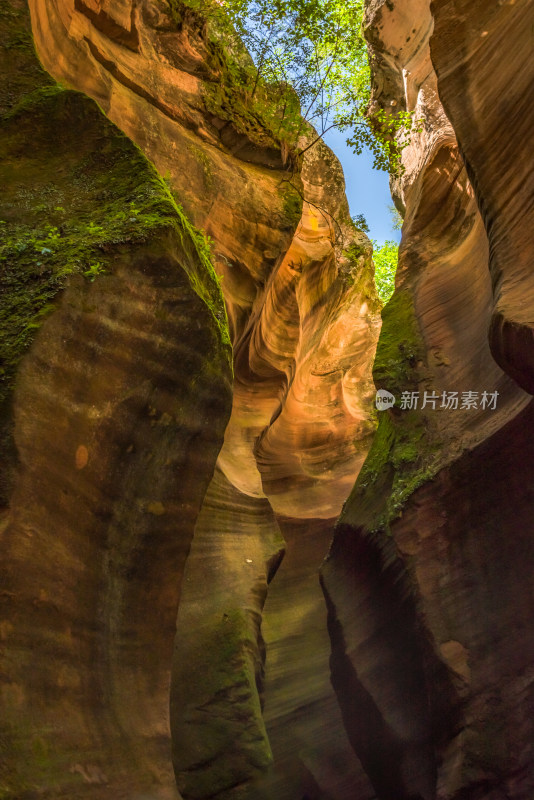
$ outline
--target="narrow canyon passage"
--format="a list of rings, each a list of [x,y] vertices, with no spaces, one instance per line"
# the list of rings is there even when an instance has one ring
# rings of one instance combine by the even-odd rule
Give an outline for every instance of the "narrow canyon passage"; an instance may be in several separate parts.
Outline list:
[[[185,797],[203,797],[208,787],[217,785],[225,797],[291,798],[298,797],[344,799],[357,789],[363,799],[375,796],[347,739],[330,678],[330,643],[326,621],[326,606],[317,573],[331,542],[334,520],[292,520],[280,517],[277,524],[266,499],[252,500],[236,492],[218,472],[207,495],[185,569],[178,618],[171,705],[178,785]]]
[[[203,797],[209,785],[223,797],[345,797],[355,784],[370,788],[346,739],[329,676],[329,648],[325,605],[317,572],[331,542],[334,520],[363,459],[372,426],[368,353],[374,349],[377,321],[370,309],[376,301],[364,273],[369,251],[364,237],[357,238],[358,260],[337,263],[332,223],[306,202],[294,237],[278,268],[272,273],[234,345],[234,385],[233,408],[216,469],[198,521],[184,575],[178,616],[171,699],[171,721],[178,786],[184,797]],[[315,193],[341,217],[345,203],[338,163],[326,148],[320,148],[305,163],[302,176],[308,193]],[[237,320],[235,283],[225,289],[229,318]],[[341,266],[359,273],[364,286],[342,272]],[[289,626],[287,635],[282,633],[284,612]],[[276,674],[276,658],[282,666],[282,674]],[[288,510],[301,517],[286,519]]]
[[[264,718],[274,757],[273,776],[265,783],[264,798],[326,797],[339,800],[353,796],[368,800],[375,795],[346,736],[338,703],[331,684],[330,673],[331,644],[327,628],[327,613],[325,599],[319,583],[319,568],[331,544],[335,520],[278,518],[285,543],[285,556],[270,586],[264,608],[262,629],[266,647],[266,662],[264,688],[265,699]]]
[[[235,79],[249,59],[239,44],[229,48],[191,0],[0,0],[0,358],[0,800],[531,800],[534,796],[534,416],[533,163],[530,143],[534,117],[533,3],[529,0],[366,0],[357,20],[369,47],[371,119],[406,109],[416,123],[408,135],[396,133],[402,168],[391,174],[392,195],[404,218],[395,293],[384,307],[376,294],[371,241],[350,217],[342,168],[333,153],[298,116],[298,141],[291,146],[279,136],[277,86],[261,87],[263,112]],[[377,412],[376,389],[395,395],[395,405]]]

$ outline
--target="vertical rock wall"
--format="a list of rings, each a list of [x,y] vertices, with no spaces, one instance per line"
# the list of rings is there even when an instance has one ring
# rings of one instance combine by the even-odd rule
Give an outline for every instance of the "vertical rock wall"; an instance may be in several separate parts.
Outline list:
[[[1,255],[2,371],[2,432],[13,444],[1,454],[9,505],[0,509],[1,567],[0,600],[0,795],[4,798],[177,798],[169,747],[169,671],[181,576],[202,499],[213,472],[231,405],[231,352],[222,296],[205,252],[206,242],[180,211],[150,163],[86,96],[55,86],[38,64],[31,40],[27,7],[3,2],[0,15],[3,82],[0,137],[2,195],[0,201],[3,236]]]
[[[531,460],[531,161],[529,150],[531,4],[524,0],[487,4],[449,0],[370,0],[364,21],[373,63],[373,108],[412,110],[421,123],[403,152],[404,173],[392,183],[395,200],[405,213],[396,292],[386,309],[373,373],[376,386],[405,397],[405,406],[382,412],[369,456],[361,469],[373,431],[370,371],[378,328],[368,241],[350,225],[339,165],[324,145],[310,149],[299,170],[262,116],[249,114],[230,78],[229,57],[198,14],[181,4],[32,0],[31,11],[38,52],[53,76],[86,93],[154,162],[174,191],[174,200],[140,152],[81,95],[52,86],[13,27],[24,7],[2,5],[2,65],[9,78],[2,88],[3,213],[19,265],[8,282],[16,306],[19,275],[45,292],[26,319],[25,337],[50,313],[29,351],[9,338],[10,387],[2,409],[2,440],[16,443],[2,472],[2,493],[12,495],[3,516],[2,661],[2,792],[8,797],[173,797],[167,703],[172,659],[173,758],[178,785],[185,798],[356,798],[360,800],[531,800],[533,767]],[[217,274],[222,282],[234,354],[235,390],[230,399],[226,320],[204,240],[174,203],[209,234]],[[328,646],[316,572],[337,516],[360,468],[358,480],[341,512],[322,577],[331,645],[332,689],[328,683]],[[81,221],[75,231],[60,216],[65,200]],[[117,152],[134,167],[124,185]],[[103,177],[118,184],[102,194]],[[179,598],[177,642],[171,652]],[[472,391],[477,403],[461,402]]]
[[[369,798],[373,792],[346,740],[328,675],[328,645],[317,568],[331,535],[331,525],[364,459],[373,432],[371,366],[379,326],[368,240],[350,222],[339,164],[326,146],[313,147],[299,170],[264,121],[239,104],[225,52],[198,15],[182,4],[30,3],[38,55],[54,77],[94,98],[109,117],[154,161],[187,216],[206,231],[224,294],[234,352],[235,377],[232,413],[214,476],[206,495],[182,583],[173,671],[172,716],[174,765],[183,797],[347,797],[357,783]],[[179,293],[172,281],[174,257],[198,283],[186,234],[181,244],[165,237],[143,242],[155,259],[142,259],[70,286],[15,377],[21,410],[16,442],[25,458],[5,540],[16,550],[26,524],[46,543],[56,530],[66,530],[65,559],[77,561],[63,605],[63,626],[68,626],[68,603],[80,602],[80,644],[69,674],[75,683],[83,672],[91,686],[72,684],[76,696],[53,712],[47,705],[52,678],[38,685],[32,697],[46,700],[24,724],[46,749],[68,708],[84,709],[84,722],[71,713],[60,758],[32,785],[35,765],[27,768],[28,791],[68,796],[75,780],[89,796],[173,796],[169,778],[167,712],[173,619],[191,533],[220,442],[228,400],[227,367],[210,336],[225,332],[222,308]],[[301,682],[276,680],[276,655],[266,664],[261,609],[284,548],[277,517],[290,538],[293,554],[266,622],[271,647],[294,665],[306,658]],[[35,490],[45,456],[49,436],[55,437],[63,465],[76,441],[71,499],[57,503],[67,466],[51,470],[39,495],[48,497],[41,518],[30,502],[24,526],[16,510]],[[18,558],[13,596],[26,592],[24,574],[33,570],[37,553],[30,546]],[[284,603],[292,603],[303,625],[296,634],[275,622]],[[36,436],[35,427],[61,415],[61,435],[51,426]],[[61,582],[61,558],[47,577],[46,588]],[[207,242],[193,231],[200,261],[205,266]],[[47,397],[62,396],[58,409],[40,399],[41,384]],[[74,511],[84,491],[91,495],[78,520]],[[28,692],[20,671],[12,680],[15,692]],[[134,200],[125,194],[124,207],[137,218]],[[41,626],[48,632],[49,607],[45,604]],[[61,666],[68,657],[56,653],[50,663]],[[23,650],[33,633],[20,633]],[[71,764],[72,747],[84,757]]]
[[[333,221],[347,219],[339,165],[324,145],[307,158],[301,176],[306,203],[292,243],[279,267],[271,275],[260,300],[253,306],[245,333],[234,345],[235,369],[233,409],[218,462],[218,470],[207,495],[188,562],[177,627],[171,715],[175,722],[173,737],[178,783],[185,797],[205,798],[208,786],[216,797],[293,797],[296,793],[343,798],[356,783],[371,791],[355,757],[348,748],[328,678],[328,652],[324,608],[316,573],[331,538],[332,522],[362,462],[372,425],[368,412],[372,402],[368,370],[374,346],[372,312],[376,302],[364,269],[369,267],[369,245],[363,237],[353,243],[359,255],[336,260]],[[281,517],[291,539],[292,559],[287,567],[282,561],[283,584],[275,573],[285,549],[277,518]],[[287,628],[280,623],[280,610],[268,601],[263,618],[268,639],[260,631],[269,580],[281,606],[286,607]],[[221,638],[234,643],[235,651],[227,656],[213,643]],[[229,669],[229,662],[248,665],[245,680],[242,669]],[[281,653],[284,658],[284,675],[275,677]],[[299,663],[299,681],[292,676],[290,662]],[[345,221],[342,231],[349,243],[354,235]],[[293,630],[290,614],[300,621],[301,630]],[[266,676],[262,666],[267,643]],[[289,510],[297,517],[287,523]],[[260,714],[265,701],[266,717]]]
[[[437,74],[440,97],[455,130],[484,221],[490,246],[490,269],[494,296],[490,333],[491,352],[502,368],[530,393],[534,391],[532,353],[532,307],[534,300],[532,280],[533,239],[528,222],[531,214],[534,177],[530,133],[532,122],[532,34],[534,22],[534,10],[529,2],[513,0],[495,3],[432,2],[435,28],[431,43],[432,60]]]
[[[529,3],[393,2],[368,2],[365,27],[374,63],[373,107],[412,109],[423,124],[403,152],[404,174],[392,184],[396,202],[406,210],[395,295],[385,309],[374,369],[375,384],[400,397],[418,393],[419,405],[382,412],[373,446],[340,518],[323,574],[333,652],[332,675],[350,739],[381,799],[530,798],[533,790],[532,731],[532,621],[534,609],[530,580],[533,565],[530,404],[528,318],[530,312],[528,264],[531,160],[527,155],[528,97]],[[446,409],[442,393],[458,392],[459,407]],[[463,392],[476,392],[477,407],[461,407]],[[495,409],[482,402],[482,392],[498,393]]]

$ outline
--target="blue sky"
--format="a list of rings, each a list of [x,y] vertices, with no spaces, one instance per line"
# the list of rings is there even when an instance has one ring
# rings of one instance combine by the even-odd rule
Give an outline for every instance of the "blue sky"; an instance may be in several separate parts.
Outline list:
[[[335,153],[342,165],[345,177],[347,198],[349,203],[351,215],[363,214],[368,222],[370,232],[369,237],[381,244],[386,240],[400,241],[400,231],[392,229],[392,216],[388,208],[392,203],[389,187],[389,177],[387,173],[372,168],[373,158],[369,151],[365,151],[360,155],[356,155],[346,144],[346,135],[336,130],[331,130],[324,136],[324,140]]]

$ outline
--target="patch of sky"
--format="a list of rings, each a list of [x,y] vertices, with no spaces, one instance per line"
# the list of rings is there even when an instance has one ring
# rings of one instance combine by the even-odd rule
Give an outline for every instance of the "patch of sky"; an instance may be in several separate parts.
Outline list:
[[[373,169],[373,156],[368,150],[364,150],[361,155],[356,155],[346,143],[346,134],[332,128],[323,137],[326,143],[333,151],[341,163],[345,178],[347,198],[352,216],[363,214],[369,226],[369,237],[380,245],[387,241],[400,242],[401,231],[393,227],[394,221],[392,213],[390,209],[393,203],[389,188],[389,175],[384,171]]]

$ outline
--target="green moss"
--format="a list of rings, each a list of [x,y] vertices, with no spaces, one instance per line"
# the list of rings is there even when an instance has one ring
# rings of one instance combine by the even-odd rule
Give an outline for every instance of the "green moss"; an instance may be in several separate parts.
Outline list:
[[[203,177],[204,185],[207,192],[212,191],[214,186],[214,180],[212,164],[210,159],[204,150],[192,144],[188,144],[188,149],[191,153],[201,168]]]
[[[382,312],[383,324],[378,344],[373,373],[376,386],[392,392],[397,398],[396,408],[378,413],[378,427],[370,450],[342,514],[342,521],[355,525],[363,525],[370,531],[388,530],[391,522],[398,517],[411,494],[436,474],[440,463],[440,444],[429,421],[420,410],[400,410],[399,401],[403,391],[417,391],[424,376],[422,371],[424,348],[414,311],[412,297],[406,289],[395,293]]]
[[[185,762],[178,761],[179,786],[184,795],[193,798],[203,798],[230,789],[264,772],[272,762],[272,755],[262,714],[256,682],[256,667],[259,656],[255,628],[249,613],[241,608],[231,608],[210,621],[206,621],[196,632],[195,652],[189,655],[196,665],[195,673],[188,679],[188,699],[192,698],[187,714],[187,724],[184,732],[187,736],[187,747],[181,742],[179,759],[183,758],[184,750],[190,750]],[[233,758],[228,758],[229,749]]]
[[[241,67],[233,65],[227,59],[220,45],[216,44],[213,48],[221,49],[217,59],[220,66],[220,79],[203,86],[203,98],[207,110],[216,117],[232,125],[236,132],[244,136],[260,148],[280,149],[280,138],[277,137],[274,116],[271,112],[272,107],[265,97],[265,89],[256,90],[258,96],[251,96],[253,82],[247,71]]]
[[[395,292],[391,299],[382,310],[383,325],[378,343],[373,370],[373,376],[376,386],[388,390],[399,398],[403,391],[410,391],[420,378],[417,370],[423,359],[424,349],[414,309],[412,296],[408,291],[402,289]]]
[[[56,88],[34,92],[5,116],[0,151],[2,158],[0,177],[6,189],[0,201],[0,224],[3,235],[0,248],[1,286],[5,298],[0,311],[1,334],[0,349],[2,358],[0,400],[4,399],[11,385],[19,361],[70,275],[80,273],[91,279],[112,270],[114,260],[123,246],[144,242],[170,228],[176,231],[190,259],[183,263],[199,264],[200,270],[189,269],[189,280],[211,311],[225,343],[229,340],[223,301],[211,261],[210,246],[202,232],[195,229],[175,202],[164,183],[139,150],[104,118],[94,103],[80,94]],[[70,131],[57,147],[57,130]]]
[[[7,121],[19,115],[24,112],[39,112],[42,102],[48,99],[54,99],[59,97],[64,91],[58,84],[52,84],[39,87],[28,93],[21,96],[18,100],[3,116],[3,120]]]
[[[0,73],[2,77],[0,84],[0,115],[4,114],[17,104],[22,96],[40,87],[48,85],[54,85],[54,81],[42,68],[36,56],[30,29],[28,12],[26,3],[14,4],[5,0],[0,0]]]
[[[391,417],[387,414],[381,414],[379,420],[378,426],[370,450],[359,475],[358,482],[361,488],[366,489],[375,482],[380,474],[384,469],[390,459],[390,455],[394,446],[395,438],[395,429]]]
[[[203,98],[206,109],[219,119],[228,122],[236,132],[245,136],[258,147],[280,151],[283,142],[288,145],[294,144],[296,132],[303,130],[298,97],[286,84],[268,84],[262,80],[257,80],[257,71],[246,49],[216,2],[210,6],[209,23],[201,9],[207,5],[197,0],[166,0],[169,13],[179,30],[186,24],[188,29],[196,31],[203,39],[206,46],[206,65],[209,79],[203,83]]]
[[[6,77],[0,92],[0,295],[0,441],[9,448],[10,401],[19,362],[31,344],[39,327],[52,311],[70,276],[80,274],[90,282],[114,270],[114,264],[139,244],[159,239],[172,230],[184,252],[182,263],[194,291],[203,299],[215,322],[230,362],[231,349],[223,298],[212,264],[210,245],[203,232],[194,228],[156,171],[140,150],[104,116],[95,103],[84,95],[58,87],[40,67],[32,45],[27,7],[10,6],[5,0],[0,0],[0,65]],[[0,496],[6,492],[0,476]]]
[[[343,255],[351,262],[355,262],[361,257],[367,255],[368,250],[363,243],[353,242],[343,251]]]
[[[418,456],[418,450],[415,442],[411,441],[402,443],[397,442],[393,452],[392,463],[396,468],[415,462]]]
[[[433,477],[439,468],[439,445],[427,438],[427,427],[421,414],[414,411],[405,411],[398,417],[388,412],[380,412],[378,427],[369,452],[350,496],[343,511],[341,521],[351,524],[364,524],[370,531],[389,530],[390,523],[400,515],[407,500],[414,491]]]
[[[350,232],[352,241],[342,250],[339,262],[339,274],[345,286],[351,290],[367,303],[370,313],[377,314],[380,310],[382,305],[376,291],[373,277],[372,256],[372,245],[362,228],[357,226],[350,218],[342,221]]]
[[[282,190],[284,220],[288,228],[292,230],[296,229],[302,216],[303,199],[297,190],[291,185],[284,184]]]

